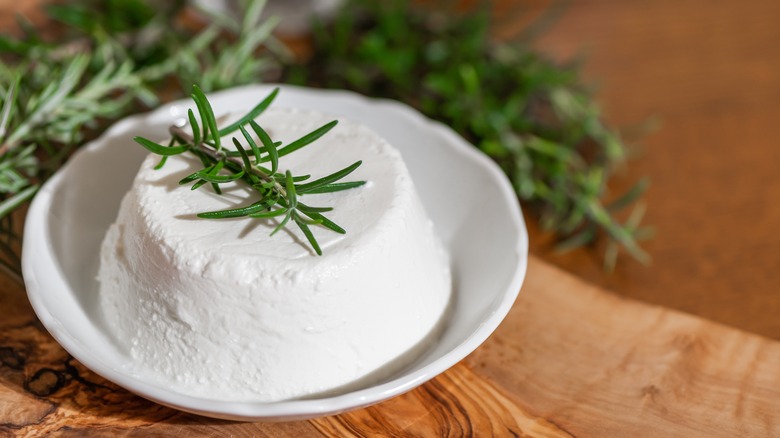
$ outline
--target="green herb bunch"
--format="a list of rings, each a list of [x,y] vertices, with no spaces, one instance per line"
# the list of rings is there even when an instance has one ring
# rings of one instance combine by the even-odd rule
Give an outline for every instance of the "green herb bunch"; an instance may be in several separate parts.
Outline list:
[[[54,41],[20,18],[20,37],[0,35],[0,202],[0,265],[18,273],[18,225],[13,224],[13,211],[21,211],[43,180],[57,169],[72,149],[99,134],[108,123],[125,115],[179,96],[192,82],[208,91],[282,76],[285,81],[309,85],[354,89],[364,94],[399,99],[448,124],[496,160],[511,179],[521,200],[528,201],[544,226],[559,232],[561,249],[587,244],[603,233],[609,237],[605,262],[613,265],[620,245],[642,261],[647,257],[636,242],[648,234],[640,225],[643,208],[636,207],[624,223],[616,219],[617,212],[638,200],[646,184],[641,182],[620,197],[607,192],[607,182],[626,157],[626,149],[616,132],[605,126],[590,94],[579,83],[576,69],[551,63],[522,42],[497,42],[489,37],[487,14],[457,15],[453,7],[423,12],[404,1],[379,2],[349,1],[331,24],[317,26],[313,42],[314,55],[302,65],[283,66],[289,59],[284,47],[270,33],[276,21],[262,18],[263,0],[240,0],[237,14],[227,15],[211,11],[197,11],[208,27],[191,26],[181,16],[192,18],[190,2],[179,0],[152,5],[147,0],[65,0],[47,8],[50,18],[60,24]]]
[[[618,134],[604,124],[599,110],[590,94],[581,86],[575,68],[550,62],[521,42],[500,42],[489,37],[490,19],[487,13],[456,14],[456,7],[426,11],[409,5],[407,1],[376,2],[356,0],[348,3],[332,23],[315,27],[313,55],[304,63],[285,70],[286,81],[314,86],[351,89],[367,95],[397,99],[450,126],[494,159],[508,175],[520,199],[528,201],[544,226],[559,233],[561,250],[591,243],[600,233],[609,236],[605,264],[613,266],[620,246],[642,262],[649,258],[636,242],[648,235],[640,226],[643,208],[636,208],[625,223],[621,223],[614,217],[617,211],[633,203],[643,191],[647,183],[641,182],[614,202],[606,205],[607,183],[614,170],[624,162],[627,151]]]
[[[279,46],[270,35],[275,20],[260,20],[264,2],[259,0],[242,2],[242,20],[200,12],[211,24],[203,30],[196,31],[178,21],[187,3],[182,1],[170,2],[155,8],[141,0],[93,0],[84,2],[67,2],[47,6],[48,19],[60,24],[56,40],[49,39],[23,18],[19,18],[20,36],[0,35],[0,200],[0,267],[17,274],[20,270],[18,226],[14,224],[14,213],[34,196],[40,184],[58,168],[75,147],[98,135],[107,123],[125,115],[158,104],[163,96],[174,99],[180,94],[172,91],[171,83],[192,84],[196,79],[207,91],[257,81],[278,70],[277,57],[267,46]]]
[[[303,203],[301,197],[305,195],[343,191],[364,185],[365,181],[338,182],[363,164],[358,161],[334,173],[309,182],[311,174],[294,176],[289,169],[282,173],[279,169],[279,159],[316,141],[337,125],[337,121],[330,122],[296,140],[284,145],[271,139],[267,131],[254,120],[269,107],[278,93],[277,89],[239,120],[219,130],[211,104],[199,87],[194,86],[192,96],[199,114],[199,119],[190,108],[187,115],[192,134],[175,125],[170,128],[172,138],[167,146],[137,136],[134,140],[153,153],[163,157],[156,169],[163,167],[168,157],[188,152],[198,157],[203,164],[203,168],[183,178],[178,184],[190,184],[193,191],[209,183],[216,194],[222,194],[220,185],[242,180],[257,194],[259,199],[248,205],[226,210],[199,213],[198,217],[208,219],[220,219],[242,217],[265,219],[278,217],[282,219],[270,234],[273,235],[292,221],[302,232],[315,252],[322,256],[322,251],[311,230],[310,225],[320,225],[337,233],[344,234],[344,229],[326,217],[324,213],[332,211],[332,207],[314,207]],[[239,130],[246,142],[245,145],[234,136],[232,141],[235,150],[224,148],[221,138]],[[250,135],[249,128],[254,132],[261,145]]]

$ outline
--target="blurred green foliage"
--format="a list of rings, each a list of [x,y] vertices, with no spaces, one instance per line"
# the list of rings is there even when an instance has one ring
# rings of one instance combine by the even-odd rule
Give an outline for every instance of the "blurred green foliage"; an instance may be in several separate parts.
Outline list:
[[[74,148],[97,135],[106,124],[132,112],[157,105],[163,96],[169,99],[188,93],[195,82],[208,91],[257,81],[269,72],[278,70],[275,56],[259,53],[272,38],[271,33],[276,21],[261,19],[264,2],[259,0],[243,1],[240,21],[216,12],[200,12],[209,25],[202,30],[184,25],[178,21],[187,3],[181,0],[154,5],[142,0],[90,0],[62,2],[46,6],[49,17],[60,25],[56,38],[48,38],[22,17],[18,19],[20,35],[0,35],[0,123],[0,266],[19,275],[19,239],[13,213],[34,196],[41,182],[57,170]],[[172,91],[177,82],[181,90]]]
[[[498,41],[490,36],[491,18],[488,9],[459,13],[454,6],[425,9],[400,1],[380,2],[353,0],[330,23],[316,23],[313,54],[305,63],[292,66],[285,71],[285,81],[311,86],[350,89],[369,96],[397,99],[448,125],[496,161],[507,174],[520,198],[535,213],[545,228],[555,231],[559,237],[559,249],[569,249],[593,242],[600,234],[607,235],[605,266],[612,268],[620,246],[643,263],[650,259],[636,242],[649,236],[649,230],[640,226],[643,208],[639,205],[623,223],[615,219],[615,212],[636,203],[648,183],[644,180],[606,206],[608,180],[627,158],[627,149],[616,130],[607,127],[592,95],[581,83],[576,66],[555,64],[522,41]]]

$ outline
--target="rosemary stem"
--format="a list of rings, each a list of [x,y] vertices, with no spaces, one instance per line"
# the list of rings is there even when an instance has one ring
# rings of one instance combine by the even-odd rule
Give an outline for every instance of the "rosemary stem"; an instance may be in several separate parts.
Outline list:
[[[224,160],[233,164],[238,168],[242,168],[243,164],[238,158],[228,156],[203,142],[194,146],[194,138],[182,128],[174,125],[168,129],[172,136],[180,138],[184,143],[192,145],[200,152],[206,155],[216,161]],[[287,196],[287,191],[285,186],[281,184],[271,175],[269,175],[257,168],[253,166],[249,170],[264,182],[273,182],[275,185],[275,189],[279,191],[283,196]]]

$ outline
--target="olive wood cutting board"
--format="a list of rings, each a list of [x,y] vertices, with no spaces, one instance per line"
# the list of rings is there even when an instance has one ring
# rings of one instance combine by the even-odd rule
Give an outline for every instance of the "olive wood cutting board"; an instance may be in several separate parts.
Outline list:
[[[73,359],[51,338],[36,319],[22,288],[9,280],[0,280],[0,436],[253,436],[257,437],[346,436],[529,436],[538,437],[595,436],[780,436],[780,343],[685,314],[620,298],[590,285],[531,256],[527,278],[518,299],[505,321],[483,346],[449,371],[411,392],[366,409],[305,422],[279,423],[238,423],[207,418],[179,412],[142,399],[102,379]]]

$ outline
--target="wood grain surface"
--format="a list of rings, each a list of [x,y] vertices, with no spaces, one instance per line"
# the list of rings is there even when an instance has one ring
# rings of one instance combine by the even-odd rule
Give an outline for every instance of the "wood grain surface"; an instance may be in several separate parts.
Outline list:
[[[647,223],[655,227],[655,238],[645,245],[654,259],[650,268],[625,259],[615,274],[604,274],[599,260],[586,250],[562,256],[549,249],[549,241],[537,230],[532,231],[532,252],[571,272],[622,295],[677,309],[780,340],[780,227],[780,141],[777,136],[780,123],[780,2],[772,0],[741,2],[698,0],[571,1],[561,18],[538,42],[538,47],[558,59],[566,59],[576,54],[585,54],[584,72],[587,81],[598,85],[600,103],[615,126],[630,126],[655,117],[660,127],[639,142],[639,156],[621,176],[623,187],[645,174],[652,182],[646,197]]]
[[[302,422],[280,423],[237,423],[205,418],[174,411],[135,396],[92,373],[64,352],[37,322],[21,288],[4,283],[0,297],[11,317],[0,320],[0,436],[275,436],[521,436],[544,437],[591,436],[709,436],[775,436],[780,434],[780,422],[776,417],[780,403],[780,343],[688,315],[611,295],[533,257],[525,286],[505,322],[483,346],[458,365],[419,388],[375,406],[337,416]]]
[[[530,224],[533,254],[525,287],[507,319],[485,345],[460,364],[417,390],[370,408],[308,422],[264,424],[234,423],[188,415],[145,401],[99,378],[67,355],[37,322],[21,288],[0,278],[0,436],[320,436],[780,436],[780,342],[664,308],[674,308],[775,339],[780,339],[780,268],[780,234],[774,231],[780,219],[780,177],[776,168],[780,153],[774,133],[780,119],[780,1],[758,0],[747,3],[700,0],[591,0],[570,3],[559,21],[536,44],[559,60],[585,52],[585,77],[600,85],[599,98],[613,124],[625,126],[657,116],[662,128],[641,141],[641,158],[626,169],[616,189],[645,174],[653,180],[647,196],[648,222],[656,226],[656,238],[646,246],[655,259],[649,268],[625,259],[614,274],[604,274],[598,257],[585,250],[559,256],[550,249],[550,237]],[[517,23],[506,23],[496,32],[509,34],[551,3],[529,0],[528,15]],[[0,11],[33,11],[36,1],[14,2],[0,0]],[[0,32],[9,28],[11,13],[0,14]]]

